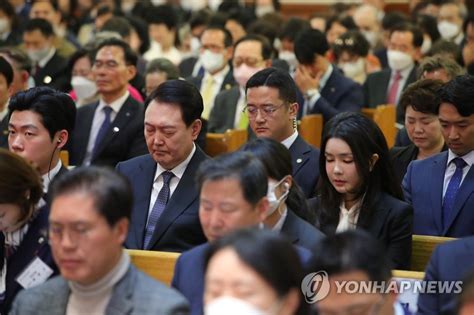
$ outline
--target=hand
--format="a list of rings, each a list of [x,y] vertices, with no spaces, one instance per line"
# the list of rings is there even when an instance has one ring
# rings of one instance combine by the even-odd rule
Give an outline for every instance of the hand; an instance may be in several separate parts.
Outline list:
[[[295,82],[298,87],[303,94],[306,94],[307,91],[311,89],[318,89],[319,91],[320,80],[323,74],[320,70],[315,76],[312,76],[308,70],[303,66],[299,65],[296,70],[294,76]]]
[[[474,63],[474,42],[470,42],[465,45],[462,52],[464,63],[466,66],[472,63]]]

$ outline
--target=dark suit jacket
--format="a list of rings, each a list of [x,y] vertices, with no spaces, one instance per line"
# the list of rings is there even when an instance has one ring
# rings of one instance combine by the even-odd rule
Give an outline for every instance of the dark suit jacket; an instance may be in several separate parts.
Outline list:
[[[281,232],[295,245],[305,248],[309,250],[313,250],[318,242],[322,240],[326,236],[315,227],[299,217],[292,211],[288,208],[288,213],[285,221],[282,227]]]
[[[320,153],[319,149],[313,147],[304,141],[302,137],[298,135],[294,143],[290,146],[289,150],[291,155],[292,162],[293,176],[295,180],[305,194],[307,198],[314,196],[316,187],[319,177],[319,157]]]
[[[178,66],[180,74],[181,77],[186,78],[192,76],[193,71],[196,63],[198,60],[198,58],[196,57],[190,57],[183,59]]]
[[[222,91],[216,96],[213,107],[210,114],[208,128],[208,132],[219,133],[224,133],[226,130],[234,128],[234,123],[238,101],[240,97],[240,91],[239,86],[235,86],[230,89]]]
[[[143,105],[129,96],[112,122],[109,129],[101,142],[97,155],[92,158],[91,164],[103,165],[115,167],[118,162],[123,161],[144,154],[148,153],[144,137],[144,110]],[[71,146],[70,157],[72,165],[78,165],[82,164],[85,158],[95,111],[99,104],[99,102],[92,104],[86,105],[78,109],[76,117],[76,123]]]
[[[410,163],[403,181],[403,188],[406,202],[412,204],[414,211],[414,234],[430,235],[452,237],[462,237],[474,235],[474,167],[471,167],[463,181],[456,196],[455,203],[447,225],[443,227],[442,218],[442,199],[444,178],[448,155],[447,150],[429,158],[422,160]]]
[[[464,279],[468,273],[472,271],[474,267],[474,238],[473,236],[445,243],[437,246],[432,255],[425,271],[425,276],[424,280],[431,281],[460,281]],[[458,295],[453,293],[444,293],[442,294],[420,294],[418,298],[418,309],[417,314],[424,315],[438,315],[457,314],[456,309]]]
[[[234,79],[233,74],[232,68],[230,68],[224,79],[220,88],[220,91],[227,90],[236,85],[236,83]],[[189,77],[185,80],[196,86],[196,88],[200,89],[201,87],[203,76],[197,76],[193,77]]]
[[[46,205],[38,210],[38,214],[31,222],[27,233],[17,250],[8,258],[7,263],[6,290],[5,299],[0,306],[0,314],[7,314],[12,304],[15,297],[23,287],[15,280],[37,256],[54,271],[53,276],[59,273],[56,264],[54,263],[47,237],[48,231],[48,222],[49,210]],[[0,232],[0,258],[2,267],[5,253],[4,250],[4,234]]]
[[[175,266],[175,270],[171,285],[171,286],[175,288],[189,301],[191,310],[191,315],[203,315],[203,304],[204,280],[206,265],[205,259],[209,250],[209,243],[205,243],[190,250],[180,255]],[[297,251],[304,266],[307,264],[311,256],[310,252],[304,248],[296,247]]]
[[[56,52],[50,60],[48,61],[44,67],[38,69],[33,78],[35,82],[36,86],[47,86],[67,93],[69,86],[69,78],[66,71],[67,67],[67,60],[62,57]]]
[[[7,114],[0,122],[0,148],[7,148],[8,150],[8,129],[9,115]]]
[[[408,270],[410,266],[411,257],[413,217],[413,210],[410,205],[385,193],[381,193],[374,208],[374,212],[370,223],[366,230],[385,245],[388,254],[392,262],[392,269],[397,269]],[[320,223],[320,204],[318,198],[313,198],[307,202],[311,209],[315,209]],[[320,230],[327,235],[331,235],[335,233],[337,226],[320,224]],[[362,212],[358,221],[358,228],[363,228],[359,225],[367,219]],[[334,210],[339,212],[339,209]]]
[[[387,103],[387,98],[389,86],[388,87],[392,73],[392,69],[388,68],[380,71],[369,74],[363,86],[364,90],[364,95],[365,99],[364,106],[371,108],[374,108],[379,105]],[[404,91],[408,85],[416,81],[416,75],[417,67],[415,66],[410,73],[403,88]],[[401,107],[397,106],[397,122],[404,123],[404,113],[401,109]]]
[[[347,78],[333,65],[333,70],[331,75],[323,88],[320,92],[321,96],[318,101],[314,104],[310,113],[313,114],[322,114],[325,122],[340,112],[352,111],[357,112],[362,108],[364,99],[362,87],[357,83]]]
[[[150,250],[181,252],[206,242],[200,223],[198,215],[199,205],[199,193],[194,182],[194,178],[200,163],[208,158],[198,146],[190,161],[176,189],[159,219],[150,243]],[[148,215],[152,187],[157,165],[150,155],[144,155],[119,164],[116,169],[130,180],[134,195],[134,203],[129,231],[125,245],[131,249],[143,249],[143,243]]]

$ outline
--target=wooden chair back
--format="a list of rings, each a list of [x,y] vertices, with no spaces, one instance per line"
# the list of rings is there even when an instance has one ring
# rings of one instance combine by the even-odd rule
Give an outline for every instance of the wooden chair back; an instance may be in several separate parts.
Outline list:
[[[319,148],[321,144],[321,140],[323,127],[323,118],[321,114],[311,114],[309,115],[305,115],[301,120],[298,127],[298,131],[302,138],[311,145]]]
[[[246,129],[236,129],[230,130],[230,129],[223,133],[207,133],[206,138],[206,152],[209,156],[214,157],[220,154],[225,153],[232,152],[237,150],[246,142],[248,137],[248,133]]]
[[[127,250],[127,251],[131,258],[131,262],[140,270],[151,277],[169,286],[173,277],[175,265],[180,253],[168,252],[153,251],[139,250]]]
[[[394,146],[397,130],[395,125],[396,123],[396,109],[395,105],[380,105],[375,108],[363,108],[362,111],[363,114],[374,121],[379,127],[382,131],[384,135],[387,142],[389,148]]]

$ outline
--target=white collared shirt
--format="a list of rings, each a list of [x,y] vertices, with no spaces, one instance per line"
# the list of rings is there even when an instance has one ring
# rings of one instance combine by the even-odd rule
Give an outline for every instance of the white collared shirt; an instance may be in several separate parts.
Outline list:
[[[338,225],[336,229],[336,233],[340,233],[345,231],[350,230],[356,229],[360,211],[360,207],[362,203],[363,198],[360,199],[360,200],[353,205],[350,209],[346,209],[344,200],[340,206],[340,212],[339,221]]]
[[[412,66],[406,69],[400,71],[401,78],[400,78],[396,99],[396,104],[398,104],[401,95],[404,87],[411,72],[415,66],[415,64],[412,65]],[[389,83],[387,87],[387,96],[388,96],[390,89],[395,78],[395,76],[397,71],[393,70],[391,70],[391,75]]]
[[[240,127],[239,126],[241,115],[245,114],[243,112],[243,111],[247,103],[246,100],[245,89],[239,86],[239,93],[240,95],[237,103],[235,115],[234,120],[234,129],[238,129]]]
[[[45,193],[49,192],[48,191],[49,185],[50,183],[59,172],[62,166],[62,164],[61,160],[59,160],[56,166],[53,168],[48,172],[42,175],[43,191]]]
[[[52,47],[48,54],[42,59],[38,61],[38,66],[41,68],[43,68],[50,60],[54,55],[56,51],[57,50],[53,47]]]
[[[171,170],[167,170],[157,163],[156,171],[154,176],[154,180],[152,188],[149,206],[148,216],[150,215],[153,208],[153,206],[164,183],[162,173],[166,171],[171,171],[174,175],[170,181],[170,194],[169,198],[171,198],[179,183],[186,169],[196,150],[196,146],[197,145],[193,144],[193,148],[187,158]]]
[[[0,112],[0,121],[2,121],[5,116],[6,118],[6,116],[8,112],[8,105],[9,101],[8,99],[5,105],[5,108],[1,111]]]
[[[101,98],[98,106],[95,111],[90,133],[88,143],[86,154],[83,164],[86,165],[90,165],[95,142],[100,128],[106,117],[103,108],[107,105],[103,99]],[[110,116],[111,122],[112,124],[117,115],[120,110],[130,94],[127,89],[124,95],[109,104],[108,105],[112,110]]]
[[[288,210],[287,209],[286,204],[284,204],[284,210],[281,216],[277,222],[272,228],[273,231],[281,232],[283,226],[288,214]],[[275,211],[279,211],[278,209]]]
[[[288,150],[295,141],[298,136],[298,132],[296,129],[292,135],[281,142]]]
[[[448,150],[448,156],[443,185],[443,198],[444,198],[449,182],[454,174],[456,169],[456,165],[453,163],[451,163],[454,158],[458,157],[457,155],[450,150]],[[474,161],[474,151],[470,151],[469,153],[461,157],[467,164],[463,169],[463,173],[460,185],[461,186]]]

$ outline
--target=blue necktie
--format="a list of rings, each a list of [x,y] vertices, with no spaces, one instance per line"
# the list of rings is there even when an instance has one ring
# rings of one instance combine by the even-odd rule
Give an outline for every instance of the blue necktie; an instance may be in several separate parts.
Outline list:
[[[97,153],[99,146],[108,130],[111,124],[111,116],[112,108],[106,105],[103,109],[105,116],[104,120],[97,134],[94,144],[93,152],[92,157],[95,157]]]
[[[452,211],[455,201],[456,196],[459,189],[462,178],[463,173],[463,169],[467,164],[463,159],[458,157],[452,160],[452,161],[456,166],[455,172],[450,180],[444,197],[442,209],[442,215],[443,229],[447,227]]]
[[[144,238],[143,249],[148,249],[149,244],[153,235],[155,228],[159,218],[163,212],[169,199],[170,193],[170,188],[169,186],[171,178],[175,175],[172,172],[166,171],[161,174],[163,178],[163,185],[157,197],[150,214],[146,228],[145,236]]]

